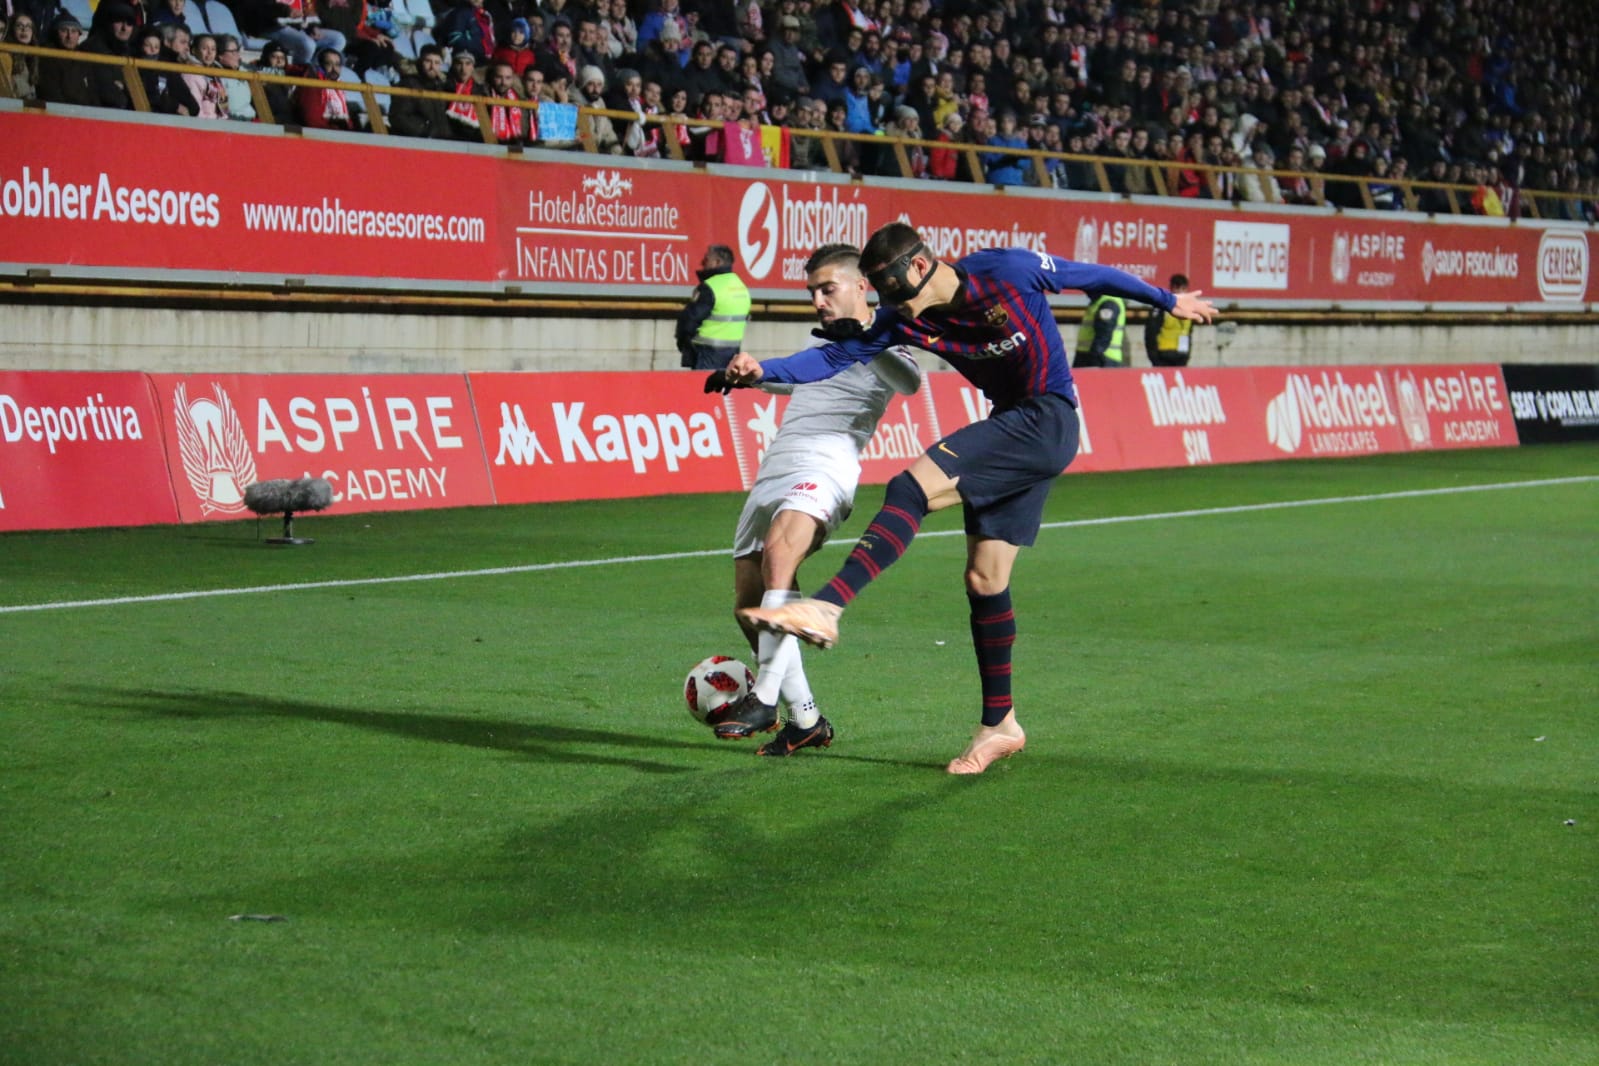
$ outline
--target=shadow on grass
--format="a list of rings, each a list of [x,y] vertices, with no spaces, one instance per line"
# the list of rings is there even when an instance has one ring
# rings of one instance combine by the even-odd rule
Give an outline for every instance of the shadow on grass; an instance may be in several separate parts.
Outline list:
[[[79,687],[71,691],[82,705],[187,720],[289,719],[328,723],[384,733],[409,739],[500,751],[536,761],[610,766],[655,774],[693,773],[696,767],[646,758],[603,754],[591,748],[705,751],[706,744],[641,736],[624,732],[471,716],[371,710],[239,692],[209,690],[175,691]]]
[[[640,758],[611,757],[577,749],[583,746],[697,752],[720,749],[723,754],[754,757],[752,744],[714,741],[708,731],[701,740],[680,740],[625,732],[459,715],[380,711],[226,691],[207,690],[177,691],[76,687],[82,705],[187,719],[286,718],[343,725],[418,740],[503,751],[534,760],[616,766],[648,773],[695,773],[695,767]],[[944,770],[941,762],[904,760],[829,752],[827,760],[926,770]],[[807,754],[800,761],[825,756]]]

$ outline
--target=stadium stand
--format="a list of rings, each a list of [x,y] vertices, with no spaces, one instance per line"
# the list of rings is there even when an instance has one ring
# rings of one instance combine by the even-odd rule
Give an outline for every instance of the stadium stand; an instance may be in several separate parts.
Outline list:
[[[878,175],[1236,200],[1594,220],[1599,217],[1599,103],[1594,77],[1599,37],[1587,0],[1553,0],[1535,7],[1510,0],[1215,0],[1106,3],[1089,0],[780,0],[731,4],[709,0],[599,0],[593,11],[579,0],[487,0],[469,36],[504,45],[516,20],[529,27],[546,103],[585,103],[584,120],[673,122],[665,137],[632,138],[622,150],[728,162],[721,122],[781,128],[770,162]],[[390,46],[346,49],[346,80],[387,88],[414,74],[417,55],[460,4],[406,0],[375,8],[367,0],[360,24],[388,26]],[[252,51],[263,46],[263,8],[253,0],[157,0],[135,6],[144,21],[175,20],[241,37]],[[643,78],[642,102],[577,99],[576,74],[593,67],[614,87],[631,71]],[[26,79],[6,79],[0,90],[15,96],[33,91]],[[687,109],[669,121],[670,100],[685,89]],[[555,37],[572,40],[568,54],[547,47]],[[352,106],[373,105],[352,90]]]

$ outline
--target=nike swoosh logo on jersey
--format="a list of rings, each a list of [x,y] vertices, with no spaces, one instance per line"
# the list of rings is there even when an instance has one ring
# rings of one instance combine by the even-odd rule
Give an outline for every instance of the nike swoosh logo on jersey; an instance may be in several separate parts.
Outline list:
[[[953,452],[943,441],[939,441],[937,444],[938,449],[953,457],[958,457],[957,453]]]

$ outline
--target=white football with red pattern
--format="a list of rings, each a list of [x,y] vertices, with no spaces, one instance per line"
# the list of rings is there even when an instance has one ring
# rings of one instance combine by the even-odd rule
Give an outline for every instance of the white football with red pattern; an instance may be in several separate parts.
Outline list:
[[[741,698],[753,688],[754,677],[748,667],[740,661],[724,655],[713,655],[699,662],[688,674],[684,683],[684,696],[690,714],[699,722],[706,723],[709,716]]]

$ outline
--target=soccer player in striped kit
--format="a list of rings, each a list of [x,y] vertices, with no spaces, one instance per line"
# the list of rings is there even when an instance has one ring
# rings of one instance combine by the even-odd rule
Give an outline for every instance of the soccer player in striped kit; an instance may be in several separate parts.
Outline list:
[[[726,370],[730,383],[751,386],[763,380],[800,383],[827,378],[896,344],[922,348],[941,357],[981,390],[994,407],[989,417],[947,435],[888,483],[883,506],[837,574],[811,598],[741,611],[741,618],[762,629],[793,635],[824,648],[836,644],[842,610],[880,573],[904,554],[927,514],[960,503],[964,507],[967,550],[965,580],[982,693],[981,724],[964,751],[947,765],[952,774],[982,774],[994,760],[1022,751],[1026,737],[1015,716],[1011,695],[1011,653],[1017,629],[1009,591],[1011,571],[1020,548],[1034,543],[1051,484],[1075,457],[1079,440],[1078,401],[1064,344],[1046,294],[1075,288],[1096,297],[1103,292],[1155,306],[1180,318],[1210,323],[1216,309],[1196,291],[1175,295],[1119,270],[1020,249],[988,249],[947,264],[935,258],[909,224],[892,223],[876,231],[861,254],[861,267],[884,304],[860,333],[780,359],[760,362],[741,352]]]

